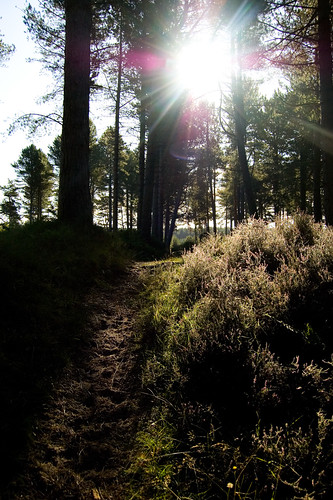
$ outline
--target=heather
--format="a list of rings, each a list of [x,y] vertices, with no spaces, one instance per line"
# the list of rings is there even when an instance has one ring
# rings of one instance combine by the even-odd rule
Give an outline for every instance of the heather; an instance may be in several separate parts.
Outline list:
[[[155,269],[146,280],[141,321],[142,340],[145,347],[143,381],[144,389],[151,399],[152,409],[138,436],[131,472],[136,498],[238,498],[245,499],[328,498],[333,493],[332,472],[332,439],[333,435],[332,402],[333,378],[332,367],[332,307],[333,233],[331,229],[315,223],[304,214],[276,223],[274,227],[256,219],[241,225],[228,237],[210,236],[183,256],[184,264]]]

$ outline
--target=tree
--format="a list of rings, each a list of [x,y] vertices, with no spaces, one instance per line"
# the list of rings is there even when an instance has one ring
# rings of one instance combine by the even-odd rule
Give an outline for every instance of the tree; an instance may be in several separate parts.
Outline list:
[[[92,180],[95,190],[94,200],[95,204],[94,211],[95,219],[102,221],[110,230],[115,229],[113,224],[114,220],[114,214],[113,210],[114,206],[114,169],[115,131],[115,127],[108,127],[92,149],[91,154],[91,170]],[[136,189],[133,185],[137,186],[138,178],[134,171],[136,171],[136,158],[133,152],[129,150],[120,134],[119,133],[118,144],[118,195],[117,210],[120,211],[126,202],[125,198],[129,195],[128,202],[132,199],[132,213],[134,208],[133,206]]]
[[[113,229],[116,230],[118,229],[118,213],[119,191],[119,161],[120,131],[120,106],[122,82],[123,54],[123,31],[121,19],[121,15],[120,13],[119,32],[119,45],[117,75],[116,103],[115,110],[115,126],[114,133],[115,131],[114,149],[114,153],[113,178],[114,184],[113,193]]]
[[[232,53],[235,64],[232,76],[232,94],[234,117],[234,131],[238,154],[239,167],[242,175],[243,182],[249,214],[252,216],[257,216],[256,197],[254,191],[254,183],[249,169],[248,160],[246,153],[246,116],[244,104],[244,95],[241,56],[244,50],[245,43],[251,43],[251,36],[256,35],[255,31],[253,27],[257,22],[258,14],[265,10],[266,4],[266,0],[227,0],[222,10],[224,21],[228,23],[231,34],[231,41]]]
[[[124,195],[124,201],[126,213],[126,225],[127,229],[133,229],[134,225],[134,215],[137,211],[139,188],[138,154],[134,151],[128,149],[126,153],[126,161],[124,162],[123,173],[122,178],[123,176],[122,188]]]
[[[331,35],[332,31],[331,16],[331,0],[318,0],[318,56],[320,87],[321,121],[322,132],[321,147],[323,151],[324,165],[324,193],[325,215],[327,224],[333,225],[333,152],[331,146],[331,135],[333,132],[333,83],[332,78],[333,74],[332,67],[332,40]]]
[[[95,215],[95,208],[97,199],[101,184],[103,181],[105,173],[105,169],[103,163],[103,152],[101,147],[98,141],[97,135],[97,131],[96,127],[90,119],[90,129],[89,152],[89,168],[90,172],[89,181],[90,193],[92,204],[93,211],[93,215]]]
[[[232,83],[232,91],[234,115],[235,136],[236,140],[240,170],[242,174],[243,181],[248,207],[249,214],[252,216],[257,216],[257,210],[252,177],[249,170],[248,159],[246,153],[246,117],[244,103],[244,98],[243,79],[239,63],[233,74]],[[237,53],[241,52],[241,37],[239,33],[234,42],[234,53],[238,59]]]
[[[10,56],[15,50],[15,46],[13,45],[9,45],[5,43],[4,43],[2,39],[3,35],[0,34],[0,65],[2,65]]]
[[[99,211],[103,213],[109,229],[110,231],[113,226],[113,188],[114,146],[114,127],[108,127],[99,140],[99,147],[101,147],[103,176],[102,180],[101,191],[99,198]]]
[[[5,226],[7,223],[9,227],[14,227],[19,224],[21,218],[19,212],[20,207],[19,198],[19,189],[17,185],[13,181],[9,181],[7,185],[0,188],[3,193],[3,199],[0,205],[0,212],[5,218]]]
[[[90,0],[65,0],[66,30],[64,79],[64,103],[62,137],[62,162],[60,172],[59,195],[59,220],[68,224],[88,227],[92,225],[92,206],[89,187],[89,104],[90,82],[90,39],[92,23],[92,9]]]
[[[221,137],[217,115],[213,105],[203,101],[198,103],[192,103],[190,114],[191,128],[188,138],[188,147],[191,143],[191,159],[189,165],[187,188],[188,220],[193,220],[197,229],[201,232],[211,232],[210,222],[214,233],[217,233],[217,212],[216,208],[217,176],[218,169],[221,165],[221,156],[220,143]]]
[[[13,164],[17,174],[17,184],[24,199],[23,207],[25,210],[25,214],[30,223],[42,220],[45,212],[49,205],[49,199],[51,194],[53,181],[53,175],[52,168],[45,154],[39,148],[38,150],[33,144],[22,150],[21,154],[17,162]]]
[[[319,89],[321,116],[319,128],[317,122],[309,123],[307,128],[306,139],[312,141],[320,148],[323,161],[324,187],[324,199],[325,217],[327,224],[333,224],[333,156],[329,137],[333,130],[333,93],[332,70],[332,41],[331,37],[332,27],[331,23],[332,7],[332,0],[306,0],[301,4],[296,0],[277,0],[270,2],[271,8],[266,24],[274,35],[267,47],[266,57],[274,63],[289,70],[293,67],[302,69],[311,67],[317,70],[319,77]],[[321,214],[319,199],[319,182],[320,174],[319,169],[320,155],[317,149],[314,159],[315,164],[313,168],[317,185],[315,192],[315,216],[318,221]],[[268,56],[269,50],[273,56]]]
[[[177,89],[172,88],[171,81],[166,62],[169,54],[177,47],[177,42],[186,17],[186,6],[176,0],[142,0],[140,1],[128,1],[123,12],[124,35],[130,47],[131,61],[136,68],[140,79],[140,106],[140,151],[139,158],[140,182],[138,216],[138,226],[145,238],[149,239],[152,235],[159,240],[163,241],[163,225],[165,228],[164,209],[164,184],[166,184],[166,173],[173,159],[168,154],[168,149],[177,121],[177,116],[181,111],[181,100],[177,98]]]

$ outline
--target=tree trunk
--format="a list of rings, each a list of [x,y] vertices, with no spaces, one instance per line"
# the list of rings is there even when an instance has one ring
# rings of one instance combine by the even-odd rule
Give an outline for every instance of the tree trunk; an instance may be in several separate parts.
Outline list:
[[[165,219],[164,236],[164,240],[166,243],[168,238],[170,226],[170,200],[169,198],[166,204],[165,215]]]
[[[177,194],[177,197],[175,201],[175,204],[171,219],[167,236],[165,242],[165,246],[169,251],[171,243],[173,234],[175,229],[178,211],[180,204],[183,191],[183,186],[180,186],[180,188]]]
[[[149,135],[147,149],[146,171],[145,175],[144,188],[144,195],[142,205],[142,210],[141,233],[145,240],[149,240],[151,236],[151,223],[153,195],[154,180],[155,168],[155,164],[157,156],[157,152],[158,148],[156,142],[156,135],[154,130],[151,130]]]
[[[42,220],[42,188],[41,183],[37,189],[37,220],[40,221]]]
[[[28,190],[30,191],[29,208],[29,223],[32,224],[33,222],[33,217],[34,207],[33,209],[34,201],[34,195],[32,189]]]
[[[331,4],[331,0],[318,0],[318,57],[319,61],[320,93],[321,117],[322,136],[321,145],[323,153],[324,198],[325,218],[327,224],[333,225],[333,156],[331,135],[333,131],[333,94],[332,71],[331,24],[330,18]]]
[[[92,20],[91,0],[65,0],[66,32],[64,78],[64,104],[62,138],[62,162],[60,170],[59,193],[59,220],[72,225],[88,226],[92,225],[92,206],[89,187],[89,99],[90,77],[90,36]]]
[[[126,229],[129,229],[129,218],[130,220],[129,212],[130,208],[129,203],[129,193],[128,189],[125,190],[125,194],[126,212]]]
[[[306,179],[307,175],[306,158],[306,152],[304,149],[304,145],[302,145],[302,149],[300,155],[300,210],[305,213],[307,208],[306,205],[306,183],[307,185]]]
[[[155,172],[154,190],[153,199],[153,210],[152,231],[152,235],[157,241],[163,242],[163,164],[164,156],[162,153],[162,146],[159,146],[159,152]]]
[[[134,201],[133,197],[133,193],[131,191],[130,200],[130,228],[128,229],[132,230],[133,228],[133,219],[134,205],[133,201]]]
[[[314,218],[316,222],[322,222],[322,216],[321,193],[321,152],[319,148],[314,144],[314,149],[313,156],[314,154],[313,165],[313,204]]]
[[[114,151],[114,158],[113,181],[113,230],[118,230],[118,209],[119,187],[119,155],[120,133],[120,103],[121,93],[122,77],[123,55],[122,28],[122,24],[120,21],[119,55],[118,58],[118,65],[117,88],[116,96],[115,119],[115,128]]]
[[[110,232],[112,228],[112,168],[110,164],[110,169],[108,179],[108,225]]]
[[[140,122],[140,133],[139,156],[139,186],[138,209],[138,218],[137,227],[140,231],[142,227],[142,212],[144,192],[145,166],[145,160],[146,138],[146,114],[145,101],[146,97],[145,92],[144,75],[141,75],[141,83]]]
[[[215,179],[215,169],[211,163],[212,161],[210,148],[211,148],[209,132],[208,120],[207,119],[206,128],[206,137],[207,159],[207,166],[208,182],[208,186],[210,201],[213,225],[213,233],[217,235],[216,211],[216,202]]]
[[[257,216],[256,203],[252,183],[252,178],[249,170],[245,147],[246,141],[246,127],[244,103],[244,94],[240,69],[233,75],[232,82],[232,92],[235,126],[235,131],[237,146],[240,169],[241,170],[248,207],[249,213],[252,216]],[[236,55],[240,49],[238,40],[238,46],[236,50],[234,42],[233,44],[233,50]]]

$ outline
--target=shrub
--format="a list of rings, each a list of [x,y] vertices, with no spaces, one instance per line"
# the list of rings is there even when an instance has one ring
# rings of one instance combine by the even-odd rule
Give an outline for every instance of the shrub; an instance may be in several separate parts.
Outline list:
[[[150,341],[143,383],[164,401],[173,401],[168,413],[169,423],[174,430],[173,450],[169,454],[173,472],[168,485],[172,491],[195,498],[261,498],[325,498],[332,493],[331,479],[325,471],[332,468],[332,453],[324,457],[317,450],[330,447],[332,434],[331,412],[333,375],[331,361],[332,335],[332,298],[333,230],[311,222],[310,217],[298,215],[294,218],[271,227],[260,220],[239,226],[229,237],[208,237],[184,257],[184,266],[156,274],[148,286],[149,299],[145,320],[150,329]]]

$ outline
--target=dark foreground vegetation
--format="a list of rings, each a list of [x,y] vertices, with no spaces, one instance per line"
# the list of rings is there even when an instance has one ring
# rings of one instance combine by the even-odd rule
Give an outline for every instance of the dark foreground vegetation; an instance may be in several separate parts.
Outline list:
[[[134,332],[142,367],[142,417],[138,433],[126,438],[136,441],[126,467],[106,475],[112,461],[108,456],[98,465],[91,462],[95,483],[103,485],[116,498],[148,500],[155,499],[325,499],[333,496],[333,306],[333,229],[312,222],[309,216],[298,216],[272,227],[258,220],[239,226],[230,237],[208,237],[183,256],[183,264],[144,266],[144,291],[134,299],[141,302],[140,320]],[[131,257],[148,258],[154,249],[143,245],[136,232],[112,234],[94,228],[85,235],[57,224],[39,224],[0,233],[0,261],[2,281],[0,370],[1,376],[1,452],[2,488],[6,499],[6,482],[18,474],[27,456],[26,451],[36,439],[36,422],[57,383],[57,376],[68,362],[75,360],[83,345],[89,346],[90,293],[98,285],[103,287],[120,277],[119,286],[131,282],[131,275],[124,281],[122,273]],[[23,491],[29,491],[29,481],[22,467],[19,481]],[[71,490],[66,482],[66,498],[85,498]],[[50,470],[57,491],[62,491],[57,473]],[[116,484],[106,484],[106,476],[118,477]],[[100,490],[91,490],[98,499]],[[155,258],[163,249],[155,248]],[[61,470],[67,469],[62,461]]]
[[[303,216],[297,216],[294,221],[286,221],[273,228],[258,220],[239,227],[232,236],[223,239],[210,237],[184,257],[184,265],[156,271],[149,280],[143,302],[142,332],[145,349],[144,387],[153,399],[152,411],[137,437],[137,448],[131,470],[133,483],[132,498],[155,499],[232,499],[324,499],[333,497],[333,366],[332,362],[333,332],[333,232]]]
[[[84,234],[60,225],[54,223],[25,226],[0,233],[0,267],[2,298],[0,304],[0,393],[1,471],[2,483],[6,482],[19,468],[24,459],[25,448],[33,438],[33,426],[36,418],[49,395],[52,380],[75,354],[85,340],[89,315],[89,305],[87,299],[90,290],[98,280],[114,280],[123,270],[129,259],[129,254],[120,237],[95,228]]]

